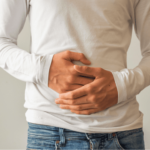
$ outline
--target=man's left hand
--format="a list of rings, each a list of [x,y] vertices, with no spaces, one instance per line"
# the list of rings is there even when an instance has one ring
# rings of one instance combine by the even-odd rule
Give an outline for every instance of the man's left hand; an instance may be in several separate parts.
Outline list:
[[[114,79],[114,78],[111,72],[103,69],[104,68],[98,68],[83,66],[74,65],[74,69],[79,72],[82,73],[91,75],[95,77],[94,81],[79,88],[68,92],[59,94],[59,98],[55,99],[55,103],[60,105],[59,107],[63,109],[68,109],[72,112],[77,114],[81,114],[90,115],[90,114],[105,110],[106,109],[118,103],[118,93]]]

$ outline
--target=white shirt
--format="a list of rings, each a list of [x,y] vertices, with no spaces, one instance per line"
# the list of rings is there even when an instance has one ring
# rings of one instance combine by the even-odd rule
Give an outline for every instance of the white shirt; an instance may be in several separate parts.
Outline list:
[[[150,33],[149,29],[150,21],[150,0],[70,0],[72,1],[64,0],[0,0],[0,67],[16,78],[26,82],[25,97],[24,107],[28,109],[25,115],[28,122],[65,128],[76,131],[90,133],[108,133],[133,129],[138,128],[143,126],[143,113],[139,109],[139,105],[136,99],[136,95],[140,93],[144,88],[150,85]],[[112,72],[114,77],[118,92],[118,103],[115,105],[105,110],[89,115],[81,115],[73,113],[69,110],[61,109],[58,104],[55,103],[55,99],[59,97],[60,94],[48,87],[48,75],[53,55],[66,50],[83,53],[91,62],[91,67],[101,67]],[[143,57],[138,66],[133,69],[127,69],[127,53],[131,38],[133,25],[134,25],[136,33],[141,45],[141,53]],[[29,17],[31,32],[31,41],[30,52],[27,52],[17,46],[17,38],[23,27],[27,16]],[[74,61],[74,64],[85,65],[78,61]]]

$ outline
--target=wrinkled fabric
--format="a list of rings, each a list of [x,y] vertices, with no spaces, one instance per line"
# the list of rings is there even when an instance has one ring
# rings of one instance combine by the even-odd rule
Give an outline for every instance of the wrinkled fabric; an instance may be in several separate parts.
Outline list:
[[[70,0],[72,1],[64,0],[0,0],[0,67],[11,75],[20,80],[26,82],[24,107],[27,108],[26,119],[29,122],[60,127],[65,127],[72,130],[83,132],[95,133],[123,131],[143,127],[143,113],[139,110],[139,106],[136,97],[143,89],[150,85],[150,35],[149,31],[150,17],[150,4],[149,0]],[[69,110],[63,110],[55,103],[55,99],[59,97],[59,93],[48,87],[48,77],[52,59],[54,54],[67,50],[82,53],[91,61],[90,67],[100,67],[112,72],[118,91],[118,103],[115,105],[105,110],[89,115],[81,115],[73,113]],[[140,42],[142,59],[138,65],[132,69],[127,69],[127,53],[131,40],[133,26]],[[17,46],[17,38],[23,27],[27,16],[30,23],[31,37],[30,50],[27,52]],[[78,61],[73,61],[74,64],[85,65]]]

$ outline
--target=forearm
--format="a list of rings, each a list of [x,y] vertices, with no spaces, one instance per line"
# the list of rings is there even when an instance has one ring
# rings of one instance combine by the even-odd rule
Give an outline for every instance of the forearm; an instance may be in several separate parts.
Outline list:
[[[43,84],[47,86],[48,86],[48,77],[49,69],[53,55],[48,55],[44,56],[33,54],[32,54],[21,49],[17,46],[17,40],[18,36],[22,29],[24,25],[28,11],[29,6],[26,2],[28,1],[24,0],[0,0],[0,8],[1,12],[0,17],[0,67],[16,78],[26,82],[33,82],[36,84]]]
[[[118,97],[119,97],[118,103],[131,99],[138,94],[145,88],[150,85],[150,34],[149,30],[150,20],[150,5],[149,0],[140,0],[135,7],[135,18],[133,18],[134,28],[137,36],[140,41],[140,43],[141,53],[143,57],[139,64],[133,69],[128,69],[126,68],[119,71],[113,73],[117,86],[118,91],[119,95]]]
[[[118,103],[131,99],[138,94],[145,88],[150,85],[150,68],[148,64],[150,64],[150,56],[148,56],[147,59],[143,59],[139,65],[133,69],[128,69],[126,68],[116,72],[111,72],[113,73],[117,88],[118,92]]]

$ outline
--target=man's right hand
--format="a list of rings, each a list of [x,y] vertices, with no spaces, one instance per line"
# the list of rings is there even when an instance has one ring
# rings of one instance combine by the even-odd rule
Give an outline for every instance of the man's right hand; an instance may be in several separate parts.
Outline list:
[[[72,52],[68,50],[60,53],[54,54],[50,68],[49,73],[49,79],[48,86],[52,89],[59,93],[65,93],[65,92],[74,90],[81,87],[81,86],[85,86],[84,85],[94,81],[95,77],[86,74],[82,74],[78,72],[73,68],[74,64],[73,65],[72,61],[79,61],[83,63],[83,64],[90,65],[91,63],[84,55],[83,53]]]

